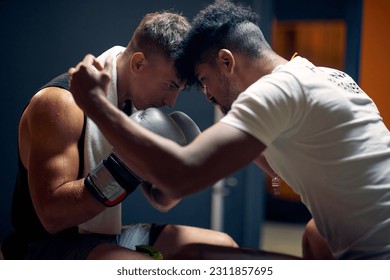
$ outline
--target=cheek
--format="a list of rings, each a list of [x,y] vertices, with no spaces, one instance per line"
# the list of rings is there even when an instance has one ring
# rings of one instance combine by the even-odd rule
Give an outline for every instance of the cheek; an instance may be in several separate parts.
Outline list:
[[[223,96],[227,94],[229,89],[229,84],[228,80],[225,79],[225,77],[221,76],[218,77],[218,83],[217,81],[216,87],[218,91],[218,94]]]
[[[141,95],[143,98],[148,97],[154,92],[156,91],[156,86],[148,80],[144,80],[143,82],[139,84],[136,94]]]
[[[145,108],[149,102],[150,97],[148,96],[150,95],[149,92],[151,91],[147,85],[146,82],[143,86],[140,82],[137,86],[133,87],[132,101],[133,101],[135,107],[139,110],[141,110],[145,109]]]
[[[164,91],[157,85],[150,83],[144,83],[146,84],[140,87],[138,92],[136,93],[141,96],[139,97],[145,104],[155,103],[163,98],[164,94]]]

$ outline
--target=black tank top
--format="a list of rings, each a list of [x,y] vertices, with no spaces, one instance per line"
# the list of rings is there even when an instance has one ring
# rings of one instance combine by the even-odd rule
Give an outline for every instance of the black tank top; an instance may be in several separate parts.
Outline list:
[[[28,180],[28,174],[26,169],[22,163],[18,152],[18,171],[14,189],[11,213],[12,224],[14,228],[14,232],[6,238],[2,246],[3,255],[7,259],[24,259],[25,257],[27,247],[30,242],[38,240],[50,235],[44,228],[36,214],[32,202],[29,189]],[[38,90],[49,87],[58,87],[64,89],[69,90],[69,75],[66,73],[55,78]],[[84,141],[86,118],[85,116],[82,134],[78,142],[78,147],[80,162],[80,166],[78,174],[78,178],[81,178],[83,169]],[[76,227],[65,230],[73,232],[78,229]]]

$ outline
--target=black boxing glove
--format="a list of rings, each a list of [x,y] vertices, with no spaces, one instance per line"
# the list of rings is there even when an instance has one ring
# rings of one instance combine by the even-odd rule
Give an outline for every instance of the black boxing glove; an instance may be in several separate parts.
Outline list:
[[[122,201],[140,185],[148,182],[145,182],[133,172],[121,161],[117,155],[113,152],[104,160],[93,169],[86,177],[84,181],[84,185],[91,193],[94,197],[106,206],[110,207],[118,204]],[[169,115],[156,108],[150,108],[143,111],[138,111],[130,116],[131,119],[145,128],[164,137],[176,142],[181,145],[185,145],[192,141],[201,131],[189,116],[181,112],[174,112]]]

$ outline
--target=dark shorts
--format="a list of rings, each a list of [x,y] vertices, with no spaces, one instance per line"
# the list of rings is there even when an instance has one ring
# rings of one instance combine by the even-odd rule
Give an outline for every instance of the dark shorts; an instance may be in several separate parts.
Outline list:
[[[46,238],[29,244],[27,250],[26,259],[45,260],[82,260],[86,259],[91,251],[99,244],[108,243],[117,244],[117,240],[116,235],[86,234],[81,234],[76,231],[53,235]],[[148,245],[153,246],[158,237],[166,225],[158,225],[152,224],[149,235],[149,243]]]

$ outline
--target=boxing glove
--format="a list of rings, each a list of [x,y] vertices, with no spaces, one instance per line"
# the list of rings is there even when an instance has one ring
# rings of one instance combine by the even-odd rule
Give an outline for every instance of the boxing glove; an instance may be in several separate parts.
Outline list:
[[[156,108],[149,108],[143,111],[138,111],[131,115],[130,118],[143,127],[151,131],[175,142],[183,146],[189,144],[196,136],[200,134],[200,130],[196,124],[189,116],[182,112],[178,111],[173,112],[168,115],[162,111]]]
[[[148,184],[133,172],[121,161],[114,151],[104,160],[93,169],[86,177],[84,181],[85,186],[97,200],[109,207],[114,206],[121,202],[141,184]],[[156,108],[149,108],[149,109],[138,111],[130,116],[131,119],[143,127],[159,135],[176,142],[181,145],[185,145],[192,141],[200,132],[196,124],[186,114],[177,111],[168,115],[162,111]]]
[[[201,132],[199,128],[195,122],[187,115],[184,113],[179,111],[175,111],[168,115],[175,121],[175,123],[178,125],[182,132],[185,138],[186,139],[185,144],[186,145],[193,141]]]

